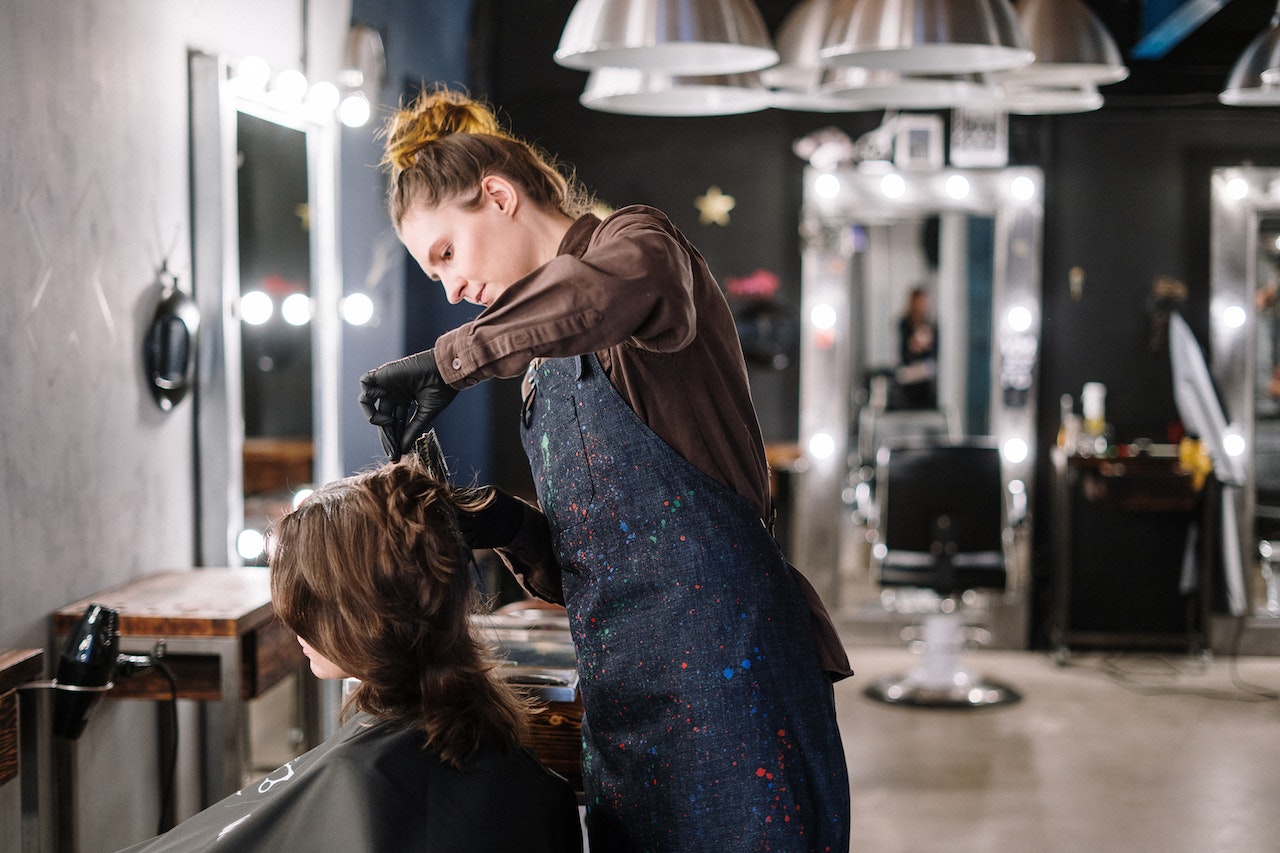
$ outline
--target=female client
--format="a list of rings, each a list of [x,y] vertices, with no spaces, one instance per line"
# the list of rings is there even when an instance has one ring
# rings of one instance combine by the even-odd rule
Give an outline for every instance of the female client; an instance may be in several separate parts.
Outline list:
[[[151,841],[132,847],[129,851],[323,851],[503,853],[582,853],[576,794],[522,746],[531,704],[497,676],[495,659],[469,619],[478,607],[468,548],[457,525],[474,493],[453,489],[415,453],[400,461],[320,488],[274,526],[269,538],[272,599],[279,618],[296,633],[317,677],[360,679],[345,701],[340,729],[324,743]]]

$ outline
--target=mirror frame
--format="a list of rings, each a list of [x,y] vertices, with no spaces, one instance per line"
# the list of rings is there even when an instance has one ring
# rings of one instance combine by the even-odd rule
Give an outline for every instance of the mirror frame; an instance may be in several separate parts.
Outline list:
[[[342,476],[338,397],[341,356],[340,298],[341,294],[337,216],[338,137],[332,116],[322,119],[247,96],[233,85],[232,67],[226,58],[194,51],[189,55],[190,103],[192,246],[194,294],[205,324],[197,353],[196,416],[197,516],[197,561],[204,566],[242,566],[236,543],[244,521],[243,464],[244,425],[241,369],[239,248],[236,173],[238,111],[305,132],[306,137],[310,226],[311,293],[314,310],[312,321],[314,480],[320,484]]]
[[[795,561],[827,600],[839,607],[857,603],[844,601],[843,550],[851,537],[853,525],[847,497],[851,425],[855,415],[851,392],[863,367],[855,339],[861,323],[850,277],[855,251],[849,226],[883,224],[934,214],[977,214],[994,218],[990,434],[999,437],[1007,499],[1014,517],[1024,517],[1011,544],[1009,582],[1005,603],[1013,605],[1000,617],[998,644],[1024,647],[1030,618],[1025,593],[1029,578],[1031,519],[1026,509],[1033,494],[1036,463],[1036,392],[1041,314],[1041,252],[1043,209],[1043,173],[1035,167],[1013,167],[997,170],[897,170],[882,162],[856,166],[805,170],[802,217],[802,326],[799,434],[803,468],[795,494]],[[1018,307],[1029,324],[1017,330],[1009,325],[1010,311]],[[1015,372],[1023,385],[1013,397],[1003,393]],[[836,319],[833,326],[815,325],[815,309]],[[886,195],[885,186],[901,177],[896,198]],[[967,192],[959,193],[956,178],[963,178]],[[822,447],[815,453],[814,438],[820,436]],[[938,299],[938,313],[949,309]]]
[[[1256,366],[1257,314],[1254,293],[1257,283],[1258,229],[1264,216],[1280,216],[1280,169],[1242,166],[1214,168],[1211,178],[1211,247],[1210,350],[1211,372],[1221,394],[1230,429],[1243,437],[1245,482],[1241,488],[1224,489],[1222,495],[1235,503],[1240,553],[1243,557],[1246,616],[1256,615],[1257,593],[1262,584],[1255,515],[1257,510],[1256,471],[1253,452],[1256,436],[1254,409],[1254,370]]]

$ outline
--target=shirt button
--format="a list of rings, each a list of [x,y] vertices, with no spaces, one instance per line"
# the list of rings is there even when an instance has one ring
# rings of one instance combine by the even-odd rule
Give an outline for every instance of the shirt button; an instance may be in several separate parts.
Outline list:
[[[459,371],[462,367],[462,361],[459,357],[455,357],[452,362],[452,368]]]

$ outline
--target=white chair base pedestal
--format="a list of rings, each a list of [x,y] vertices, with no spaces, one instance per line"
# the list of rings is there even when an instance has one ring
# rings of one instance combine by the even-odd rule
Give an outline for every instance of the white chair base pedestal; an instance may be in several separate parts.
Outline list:
[[[923,620],[921,644],[923,648],[920,663],[904,675],[891,675],[878,678],[863,691],[868,697],[891,704],[926,707],[970,708],[987,707],[1015,702],[1021,698],[1020,694],[1009,686],[975,676],[963,667],[963,656],[966,644],[965,627],[962,614],[958,612],[928,614]]]

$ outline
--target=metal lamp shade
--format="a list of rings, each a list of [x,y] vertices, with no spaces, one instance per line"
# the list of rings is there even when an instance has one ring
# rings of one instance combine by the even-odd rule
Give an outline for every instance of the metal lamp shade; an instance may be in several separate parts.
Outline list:
[[[679,76],[628,68],[602,68],[591,72],[584,90],[579,99],[582,105],[593,110],[622,114],[671,117],[685,117],[741,114],[763,110],[771,105],[770,93],[760,81],[758,74]]]
[[[1219,95],[1219,101],[1225,105],[1242,106],[1280,106],[1280,6],[1267,29],[1257,36],[1244,51],[1233,67],[1224,90]]]
[[[1129,74],[1116,43],[1106,28],[1081,0],[1020,0],[1017,6],[1017,15],[1028,46],[1036,54],[1033,63],[1001,73],[1002,78],[1015,79],[1022,83],[1052,86],[1106,85],[1124,80]]]
[[[1035,58],[1024,39],[1015,12],[1007,0],[841,0],[832,13],[831,26],[819,55],[824,64],[894,70],[910,74],[963,74],[996,71],[1027,64]]]
[[[562,66],[583,70],[610,68],[642,69],[673,75],[718,75],[754,71],[776,64],[778,57],[762,17],[752,0],[579,0],[571,11],[554,58]]]

